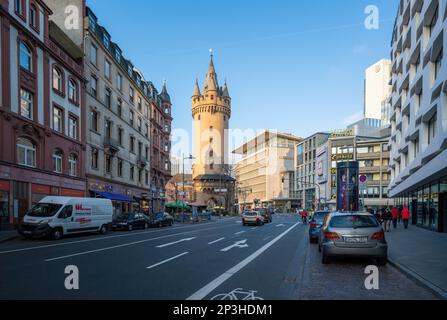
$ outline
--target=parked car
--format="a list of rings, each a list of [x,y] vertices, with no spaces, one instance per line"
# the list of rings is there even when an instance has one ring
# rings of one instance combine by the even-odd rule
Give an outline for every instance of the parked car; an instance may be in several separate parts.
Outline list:
[[[114,231],[115,230],[122,230],[122,229],[126,230],[131,231],[135,229],[145,229],[149,228],[151,222],[149,217],[141,213],[128,213],[122,215],[117,218],[113,226]]]
[[[315,211],[310,221],[309,234],[309,239],[310,243],[318,243],[318,239],[320,231],[320,229],[323,224],[324,220],[328,215],[331,212],[327,211]]]
[[[250,225],[257,225],[259,226],[264,225],[264,218],[262,214],[258,211],[244,211],[242,215],[242,222],[243,226]]]
[[[153,219],[151,220],[150,225],[153,227],[161,227],[159,228],[166,226],[173,226],[174,222],[174,219],[170,214],[163,212],[155,215]]]
[[[366,257],[376,259],[379,265],[386,265],[388,260],[388,246],[385,237],[384,231],[377,219],[369,213],[359,213],[335,212],[328,215],[325,220],[323,225],[320,230],[319,241],[319,249],[322,254],[322,263],[325,264],[329,263],[331,258],[336,257]]]
[[[105,235],[112,223],[113,211],[113,206],[111,200],[106,199],[61,197],[50,196],[44,198],[27,212],[18,230],[18,232],[27,238],[33,238],[50,237],[56,240],[61,239],[64,235],[91,232],[98,232]]]

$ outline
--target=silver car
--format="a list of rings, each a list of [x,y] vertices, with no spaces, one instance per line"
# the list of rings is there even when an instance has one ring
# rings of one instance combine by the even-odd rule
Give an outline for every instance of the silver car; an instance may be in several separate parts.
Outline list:
[[[373,258],[377,260],[378,265],[386,265],[388,260],[387,258],[388,246],[385,238],[385,234],[381,225],[371,213],[335,212],[329,214],[324,221],[323,225],[320,230],[319,243],[319,249],[322,254],[322,263],[325,264],[329,263],[332,257],[362,257]]]

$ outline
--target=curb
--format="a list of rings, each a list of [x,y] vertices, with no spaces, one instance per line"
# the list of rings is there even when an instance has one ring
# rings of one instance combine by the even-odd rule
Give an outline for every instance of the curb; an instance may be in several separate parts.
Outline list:
[[[391,265],[406,275],[407,277],[421,285],[425,287],[441,299],[446,300],[447,300],[447,292],[424,278],[412,270],[405,266],[388,258],[388,261],[390,265]]]

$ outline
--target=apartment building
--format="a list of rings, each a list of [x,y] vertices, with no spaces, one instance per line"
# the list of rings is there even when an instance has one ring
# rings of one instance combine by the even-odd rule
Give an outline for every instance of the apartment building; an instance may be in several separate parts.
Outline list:
[[[297,192],[296,196],[299,200],[300,204],[300,208],[307,208],[305,209],[317,208],[319,199],[317,195],[319,192],[316,180],[317,160],[317,152],[318,148],[326,143],[329,137],[329,133],[316,133],[305,139],[296,146],[295,153],[295,162],[296,166],[295,179],[295,191]]]
[[[161,126],[160,119],[153,119],[160,116],[160,110],[165,107],[170,116],[170,102],[165,103],[152,83],[145,80],[143,75],[124,55],[118,44],[114,43],[106,29],[99,24],[97,18],[89,7],[86,11],[87,19],[85,45],[86,54],[85,75],[88,81],[86,102],[88,122],[87,121],[86,148],[87,159],[86,163],[87,189],[90,196],[108,198],[112,200],[117,214],[144,209],[154,208],[159,191],[164,188],[164,181],[155,181],[150,162],[151,156],[167,142],[160,138],[154,125]],[[151,160],[158,164],[159,159],[155,157]],[[164,95],[168,96],[164,86]]]
[[[391,125],[392,133],[390,141],[391,151],[390,167],[391,179],[389,195],[397,199],[398,204],[408,205],[412,214],[412,222],[422,227],[441,232],[447,232],[447,121],[447,71],[445,43],[447,43],[447,0],[431,0],[427,1],[417,0],[401,0],[394,27],[391,46],[392,70],[392,106]]]
[[[382,59],[366,69],[365,73],[364,118],[379,119],[383,120],[382,116],[382,107],[390,95],[391,90],[390,79],[391,61],[386,59]]]
[[[262,207],[269,207],[276,208],[287,211],[298,208],[300,203],[294,191],[295,176],[294,155],[295,145],[303,140],[290,134],[267,131],[265,131],[232,152],[241,158],[235,163],[235,172],[237,188],[236,193],[239,210],[250,209]]]
[[[0,58],[1,62],[0,99],[0,223],[10,225],[19,224],[27,210],[47,195],[74,196],[86,196],[84,164],[85,154],[85,122],[84,79],[82,41],[78,44],[52,19],[53,11],[43,0],[0,0]]]

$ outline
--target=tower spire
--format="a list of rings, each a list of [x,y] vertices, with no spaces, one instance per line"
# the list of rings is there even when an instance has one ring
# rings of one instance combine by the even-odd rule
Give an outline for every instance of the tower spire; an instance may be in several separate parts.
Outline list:
[[[214,50],[210,49],[210,62],[209,69],[207,74],[205,83],[204,92],[211,91],[218,91],[219,86],[217,80],[217,76],[214,65],[213,58],[213,51]]]
[[[196,81],[194,91],[193,97],[200,97],[201,93],[200,92],[199,83],[198,85],[198,80],[196,77]]]

